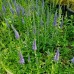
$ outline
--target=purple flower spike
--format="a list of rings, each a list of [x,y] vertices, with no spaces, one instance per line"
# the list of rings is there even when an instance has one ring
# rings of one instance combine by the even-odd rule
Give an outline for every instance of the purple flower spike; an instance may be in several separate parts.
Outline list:
[[[15,38],[18,39],[20,38],[20,36],[18,32],[14,27],[12,24],[11,26],[15,34]]]
[[[20,63],[23,64],[25,63],[25,61],[21,52],[19,54],[20,59]]]
[[[36,42],[36,38],[33,42],[33,50],[37,50]]]
[[[19,4],[15,3],[14,2],[15,6],[16,12],[19,17],[21,11],[20,6]]]
[[[21,5],[20,8],[22,12],[22,16],[26,15],[25,14],[25,11],[23,7]]]
[[[2,11],[5,12],[6,12],[6,9],[4,5],[2,5]]]
[[[18,37],[20,37],[18,32],[15,30],[15,38],[18,39],[20,38]]]
[[[14,14],[14,11],[10,3],[9,4],[11,13]]]
[[[60,25],[61,28],[63,25],[63,17]]]
[[[71,60],[72,63],[74,63],[74,56]]]
[[[54,16],[54,20],[53,25],[55,26],[57,23],[57,16],[58,18],[57,14],[57,10]]]
[[[58,61],[59,59],[59,54],[60,56],[59,51],[59,49],[58,49],[54,57],[54,61]]]

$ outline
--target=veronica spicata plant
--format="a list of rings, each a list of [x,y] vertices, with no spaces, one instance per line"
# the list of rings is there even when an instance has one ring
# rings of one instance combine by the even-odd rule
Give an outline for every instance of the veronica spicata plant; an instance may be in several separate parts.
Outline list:
[[[71,60],[72,63],[74,63],[74,56]]]
[[[24,64],[25,62],[25,61],[21,52],[22,51],[19,51],[20,63],[20,64]]]
[[[61,22],[60,27],[64,26],[63,25],[63,21],[64,23],[63,18],[63,16]]]
[[[58,14],[57,16],[57,12],[56,10],[54,17],[53,25],[55,26],[57,24],[57,20]]]
[[[60,56],[59,49],[57,49],[57,50],[54,57],[54,61],[58,61],[59,59],[59,54]]]
[[[11,27],[13,30],[15,34],[15,38],[18,39],[20,38],[20,36],[18,32],[12,24]]]
[[[36,41],[36,39],[34,39],[32,48],[34,49],[32,50],[37,50]]]

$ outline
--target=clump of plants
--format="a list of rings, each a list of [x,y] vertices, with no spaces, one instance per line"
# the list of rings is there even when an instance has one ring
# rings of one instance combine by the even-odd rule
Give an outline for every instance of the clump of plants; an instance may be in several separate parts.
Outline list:
[[[10,74],[29,74],[27,73],[34,74],[63,74],[68,73],[73,74],[74,72],[74,44],[73,40],[74,34],[73,35],[74,30],[73,21],[72,23],[70,19],[69,21],[66,15],[63,19],[61,7],[55,11],[53,10],[51,9],[54,9],[51,3],[50,8],[44,0],[40,1],[41,0],[24,0],[20,1],[16,0],[9,0],[5,1],[5,0],[1,2],[1,6],[2,8],[0,9],[2,13],[2,19],[0,22],[0,73],[3,74],[7,73]],[[54,11],[54,13],[52,12]]]

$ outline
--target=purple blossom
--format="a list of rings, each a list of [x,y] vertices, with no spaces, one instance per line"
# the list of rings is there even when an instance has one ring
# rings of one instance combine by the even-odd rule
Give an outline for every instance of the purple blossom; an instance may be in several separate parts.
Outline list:
[[[54,27],[57,23],[57,16],[58,18],[57,14],[57,10],[54,16],[53,26],[54,24]]]
[[[19,16],[20,14],[21,8],[20,10],[20,5],[15,2],[14,5],[15,3],[15,7],[17,15]]]
[[[58,61],[59,59],[59,54],[60,56],[59,51],[59,49],[57,49],[57,50],[54,57],[54,61]]]
[[[24,8],[19,4],[15,3],[17,2],[14,3],[15,5],[16,12],[18,16],[19,16],[21,12],[23,17],[25,13],[25,12]]]
[[[17,5],[16,9],[17,15],[20,15],[20,7]]]
[[[15,38],[18,39],[20,38],[18,37],[20,37],[18,32],[15,30]]]
[[[20,8],[22,12],[22,16],[26,15],[25,14],[25,11],[23,7],[21,5]]]
[[[38,8],[38,0],[36,0],[36,8]]]
[[[9,4],[11,13],[14,14],[14,11],[10,3]]]
[[[4,5],[2,5],[2,11],[5,12],[6,12],[6,9]]]
[[[44,0],[42,0],[42,7],[44,10]]]
[[[60,25],[61,28],[63,25],[63,17]]]
[[[21,52],[20,50],[19,55],[20,59],[20,63],[23,64],[25,63],[25,61]]]
[[[33,50],[37,50],[36,42],[36,38],[33,42],[33,47],[32,45]]]
[[[71,60],[72,63],[74,63],[74,56]]]
[[[15,34],[15,38],[18,39],[20,38],[20,36],[18,32],[14,27],[12,24],[11,26]]]

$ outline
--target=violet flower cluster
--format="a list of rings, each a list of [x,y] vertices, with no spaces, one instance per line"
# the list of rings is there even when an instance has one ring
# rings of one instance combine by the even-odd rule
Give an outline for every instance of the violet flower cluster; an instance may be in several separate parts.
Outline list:
[[[33,50],[37,50],[36,42],[36,38],[33,42],[33,47],[32,45]]]
[[[63,25],[63,18],[62,18],[60,26],[61,28]]]
[[[25,61],[21,52],[20,50],[19,54],[20,60],[20,64],[24,64],[25,62]]]
[[[71,60],[72,63],[74,63],[74,56]]]
[[[60,53],[59,54],[59,49],[57,49],[57,50],[54,57],[54,61],[59,61],[59,57]]]
[[[57,17],[57,12],[56,10],[54,17],[53,25],[55,26],[57,24],[57,20],[58,16]]]
[[[15,34],[15,38],[18,39],[20,38],[20,36],[18,32],[12,24],[11,27],[13,30]]]

